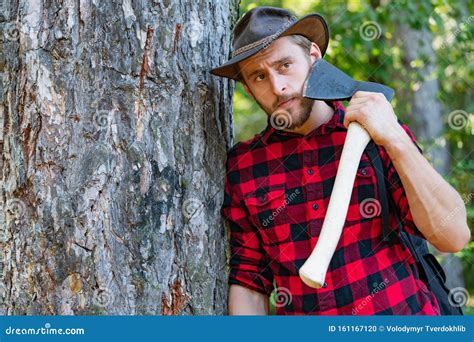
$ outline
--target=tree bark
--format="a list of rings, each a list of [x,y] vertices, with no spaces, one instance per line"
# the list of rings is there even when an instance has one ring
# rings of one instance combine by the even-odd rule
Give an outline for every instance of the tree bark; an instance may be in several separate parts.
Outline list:
[[[397,30],[402,41],[404,56],[404,64],[407,69],[411,69],[410,62],[420,59],[424,61],[424,66],[414,71],[421,76],[417,90],[413,93],[408,94],[412,109],[413,129],[420,141],[427,143],[430,147],[425,153],[430,159],[435,169],[442,174],[448,174],[450,167],[449,157],[447,146],[441,146],[436,143],[437,139],[441,138],[444,132],[444,126],[442,106],[438,99],[439,85],[436,73],[437,63],[437,58],[431,45],[433,38],[431,33],[425,28],[418,30],[412,28],[407,24],[399,26]]]
[[[3,209],[0,215],[0,315],[74,315],[97,314],[126,315],[193,314],[225,314],[227,310],[227,236],[219,210],[223,197],[226,150],[232,143],[232,105],[233,83],[211,76],[208,71],[228,58],[231,31],[238,14],[238,1],[204,1],[168,0],[144,2],[125,0],[117,3],[84,1],[49,2],[37,0],[6,1],[0,24],[3,30],[0,61],[3,83],[0,93],[1,133],[0,139],[1,199]]]

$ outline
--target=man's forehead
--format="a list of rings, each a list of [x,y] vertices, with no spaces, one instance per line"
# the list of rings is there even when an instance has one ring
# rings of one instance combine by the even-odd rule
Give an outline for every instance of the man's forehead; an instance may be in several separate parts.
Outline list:
[[[284,57],[288,55],[288,52],[285,48],[287,43],[291,42],[290,41],[289,37],[281,37],[276,40],[271,44],[267,47],[263,49],[253,56],[239,63],[241,70],[245,70],[250,71],[257,67],[261,64],[266,63],[270,64],[280,60]],[[295,51],[291,51],[291,55],[293,55]]]

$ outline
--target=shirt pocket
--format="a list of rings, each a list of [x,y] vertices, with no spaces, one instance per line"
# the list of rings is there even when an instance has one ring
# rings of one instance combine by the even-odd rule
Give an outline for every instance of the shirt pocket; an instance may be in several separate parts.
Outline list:
[[[369,219],[380,216],[381,208],[378,196],[377,182],[375,170],[367,156],[363,155],[360,162],[357,170],[346,220],[349,221],[359,221]]]
[[[250,220],[258,229],[262,238],[263,243],[270,246],[278,244],[288,239],[290,234],[288,219],[288,211],[285,190],[285,185],[275,186],[267,188],[262,188],[251,192],[245,195],[244,202],[250,216]]]

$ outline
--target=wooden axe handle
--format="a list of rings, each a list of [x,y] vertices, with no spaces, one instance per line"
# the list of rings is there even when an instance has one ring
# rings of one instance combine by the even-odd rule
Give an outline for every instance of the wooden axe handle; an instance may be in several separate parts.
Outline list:
[[[327,270],[341,236],[347,213],[354,184],[355,177],[362,153],[370,140],[370,136],[362,126],[356,122],[351,122],[349,125],[336,176],[327,211],[319,238],[315,247],[310,256],[302,266],[299,271],[300,277],[304,283],[311,287],[316,288],[324,287]]]

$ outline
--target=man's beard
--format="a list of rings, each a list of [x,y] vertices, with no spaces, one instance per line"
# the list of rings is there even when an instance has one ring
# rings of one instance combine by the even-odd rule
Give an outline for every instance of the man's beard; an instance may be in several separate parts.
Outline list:
[[[259,101],[256,101],[259,106],[266,112],[269,118],[275,113],[279,111],[284,111],[288,112],[290,116],[289,121],[289,125],[285,125],[285,129],[290,130],[296,129],[302,127],[309,118],[314,104],[314,100],[305,97],[297,96],[294,100],[299,100],[300,104],[296,107],[287,109],[278,109],[272,112],[265,109]],[[287,98],[293,97],[292,95]]]
[[[314,100],[302,97],[300,97],[300,102],[299,106],[294,109],[290,109],[287,111],[291,114],[292,121],[288,128],[290,130],[294,129],[299,128],[304,125],[305,122],[309,119],[312,109],[314,102]]]

